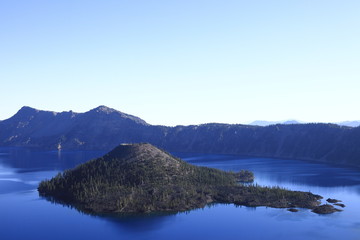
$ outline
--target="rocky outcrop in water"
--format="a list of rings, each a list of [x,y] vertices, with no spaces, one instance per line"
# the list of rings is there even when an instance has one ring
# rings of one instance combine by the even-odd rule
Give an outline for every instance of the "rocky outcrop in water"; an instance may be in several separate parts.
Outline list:
[[[343,210],[338,209],[331,205],[327,204],[322,204],[324,205],[321,205],[317,207],[316,207],[311,211],[318,214],[330,214],[335,212],[339,212]]]

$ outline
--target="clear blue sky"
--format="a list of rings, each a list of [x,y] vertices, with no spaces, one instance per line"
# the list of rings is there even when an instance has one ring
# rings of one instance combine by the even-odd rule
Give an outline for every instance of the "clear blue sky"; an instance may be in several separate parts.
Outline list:
[[[194,124],[209,122],[244,123],[254,120],[279,120],[292,119],[329,122],[360,119],[359,105],[360,101],[360,1],[338,0],[270,0],[256,1],[167,0],[159,1],[151,0],[105,1],[77,0],[47,1],[0,1],[0,79],[1,83],[0,102],[0,119],[8,118],[24,105],[46,110],[83,112],[102,104],[140,117],[150,123],[167,125]]]

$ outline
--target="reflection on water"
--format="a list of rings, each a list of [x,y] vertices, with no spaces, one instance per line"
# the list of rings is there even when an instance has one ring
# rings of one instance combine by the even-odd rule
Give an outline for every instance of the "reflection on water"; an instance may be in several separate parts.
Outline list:
[[[116,228],[122,231],[135,233],[144,232],[142,233],[151,232],[160,229],[164,227],[171,222],[176,218],[176,213],[172,213],[168,214],[157,214],[133,216],[113,216],[111,217],[107,216],[103,218],[106,220]]]
[[[275,209],[263,207],[253,208],[219,204],[183,213],[164,215],[159,214],[115,217],[111,216],[91,216],[80,213],[74,209],[57,204],[53,204],[38,196],[36,189],[39,182],[44,179],[48,179],[65,169],[73,167],[81,163],[102,155],[104,152],[88,152],[84,151],[66,152],[43,152],[12,148],[0,148],[0,210],[2,218],[7,220],[1,222],[0,229],[1,239],[75,239],[79,238],[96,239],[277,239],[359,239],[360,233],[360,208],[358,204],[360,200],[360,173],[358,169],[354,169],[309,162],[260,158],[248,158],[230,155],[176,154],[192,164],[214,167],[221,169],[237,171],[241,169],[249,169],[255,173],[257,183],[270,186],[278,185],[295,190],[310,191],[326,197],[337,198],[343,200],[346,206],[345,211],[325,216],[315,214],[306,209],[302,209],[297,213],[292,213],[282,209]]]

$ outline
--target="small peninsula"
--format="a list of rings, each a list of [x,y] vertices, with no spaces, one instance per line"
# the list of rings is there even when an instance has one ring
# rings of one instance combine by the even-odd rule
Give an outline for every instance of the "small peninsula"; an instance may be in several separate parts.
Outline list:
[[[205,167],[194,166],[161,150],[150,144],[142,143],[138,144],[122,144],[100,158],[89,161],[71,170],[66,171],[49,180],[42,181],[38,187],[39,195],[53,201],[71,205],[83,212],[92,214],[127,213],[173,212],[190,210],[203,207],[210,203],[232,203],[236,205],[253,206],[265,206],[279,208],[303,208],[314,209],[320,205],[321,196],[308,192],[292,191],[276,187],[263,187],[252,184],[245,184],[241,182],[252,182],[254,178],[253,173],[245,170],[236,173]]]

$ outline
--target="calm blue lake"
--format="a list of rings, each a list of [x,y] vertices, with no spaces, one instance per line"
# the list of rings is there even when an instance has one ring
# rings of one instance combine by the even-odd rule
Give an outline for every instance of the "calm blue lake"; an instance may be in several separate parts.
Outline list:
[[[104,152],[43,152],[12,148],[0,148],[0,239],[113,239],[257,239],[335,239],[360,239],[360,170],[356,169],[309,162],[289,160],[261,158],[246,158],[238,156],[230,155],[174,154],[193,164],[212,167],[227,170],[249,169],[255,173],[257,184],[272,186],[277,185],[295,190],[310,191],[325,197],[341,199],[346,206],[343,212],[336,213],[329,215],[317,215],[304,208],[296,213],[291,213],[285,209],[237,207],[230,205],[216,205],[183,213],[171,215],[154,215],[114,218],[108,217],[96,217],[83,214],[74,209],[57,204],[53,204],[38,196],[36,189],[39,182],[44,179],[48,179],[65,169],[73,167],[81,163],[104,154]]]

